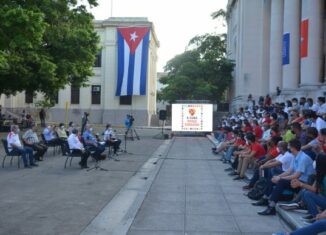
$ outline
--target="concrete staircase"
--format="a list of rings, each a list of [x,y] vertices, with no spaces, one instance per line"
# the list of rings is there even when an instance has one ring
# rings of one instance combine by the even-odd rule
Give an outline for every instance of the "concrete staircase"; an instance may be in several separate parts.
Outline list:
[[[307,211],[301,210],[297,210],[289,211],[285,210],[278,206],[276,206],[277,215],[281,218],[284,223],[293,231],[301,228],[305,226],[307,226],[307,224],[305,224],[302,218],[302,217],[307,215]],[[210,141],[211,143],[215,145],[217,144],[217,140],[215,139],[213,135],[207,135],[207,137]],[[250,179],[253,174],[253,172],[249,170],[249,171],[246,172],[246,177]],[[322,235],[326,235],[326,232],[322,233],[320,234]]]

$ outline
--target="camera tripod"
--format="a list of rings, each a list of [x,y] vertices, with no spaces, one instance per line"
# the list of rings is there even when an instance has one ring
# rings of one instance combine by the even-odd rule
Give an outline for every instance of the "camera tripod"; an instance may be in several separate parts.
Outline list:
[[[102,168],[100,165],[101,161],[97,155],[97,157],[93,157],[94,160],[95,158],[95,165],[92,167],[86,170],[89,171],[93,170],[96,169],[94,170],[108,171],[108,169]]]
[[[125,139],[130,138],[132,140],[134,140],[134,136],[138,139],[136,140],[140,140],[140,138],[138,134],[134,128],[132,127],[131,127],[127,129],[125,133]]]
[[[86,170],[89,171],[96,169],[94,170],[108,171],[108,169],[102,168],[100,165],[100,160],[96,160],[95,166],[88,169]]]

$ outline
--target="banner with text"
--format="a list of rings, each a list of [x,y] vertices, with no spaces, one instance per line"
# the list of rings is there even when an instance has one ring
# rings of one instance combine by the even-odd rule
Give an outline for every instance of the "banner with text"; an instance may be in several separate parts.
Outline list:
[[[212,104],[172,104],[172,131],[178,131],[201,132],[212,132],[213,112],[213,108]]]

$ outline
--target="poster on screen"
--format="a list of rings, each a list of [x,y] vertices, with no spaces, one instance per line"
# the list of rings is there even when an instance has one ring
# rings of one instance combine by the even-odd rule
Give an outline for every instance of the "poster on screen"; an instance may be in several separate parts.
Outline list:
[[[172,104],[172,131],[199,132],[212,132],[213,112],[213,104]]]

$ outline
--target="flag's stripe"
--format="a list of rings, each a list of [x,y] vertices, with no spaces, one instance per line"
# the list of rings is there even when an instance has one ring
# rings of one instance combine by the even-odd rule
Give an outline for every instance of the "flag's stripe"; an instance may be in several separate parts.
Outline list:
[[[123,96],[128,95],[127,87],[128,85],[128,77],[130,73],[130,71],[128,71],[130,60],[129,55],[130,57],[130,50],[128,44],[127,44],[124,39],[123,45],[124,43],[124,53],[122,61],[124,62],[124,69],[121,88],[121,95]]]
[[[128,81],[127,86],[127,95],[134,95],[132,94],[133,90],[133,86],[134,74],[134,69],[135,57],[134,53],[133,56],[129,51],[129,61],[128,76],[127,83]]]
[[[146,87],[147,73],[148,57],[149,43],[149,39],[150,31],[148,31],[146,35],[145,35],[143,39],[142,56],[141,70],[140,83],[140,95],[146,95]]]
[[[116,96],[120,96],[121,94],[121,90],[123,78],[124,72],[124,62],[123,58],[124,48],[124,40],[120,32],[118,30],[118,78],[117,83]]]
[[[140,79],[141,74],[142,56],[143,41],[141,41],[138,46],[135,52],[135,61],[134,72],[133,89],[133,95],[140,95],[140,89],[141,77]]]

